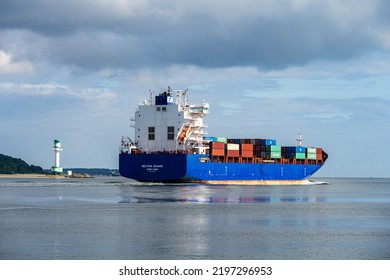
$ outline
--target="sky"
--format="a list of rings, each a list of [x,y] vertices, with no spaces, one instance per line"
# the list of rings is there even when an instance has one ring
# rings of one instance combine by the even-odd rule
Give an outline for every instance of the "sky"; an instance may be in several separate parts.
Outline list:
[[[240,138],[261,138],[276,139],[278,144],[286,146],[297,145],[296,137],[302,132],[304,146],[321,147],[330,155],[325,165],[316,175],[321,177],[390,177],[390,131],[390,1],[382,0],[242,0],[238,1],[206,0],[189,1],[175,0],[75,0],[62,1],[42,0],[2,0],[0,4],[0,153],[24,159],[27,163],[49,168],[54,164],[53,139],[60,139],[62,143],[61,166],[70,168],[83,167],[118,168],[119,143],[122,136],[134,136],[129,120],[139,103],[148,98],[149,90],[162,93],[169,85],[173,90],[188,89],[190,100],[194,102],[206,99],[210,104],[210,113],[205,119],[209,136]]]

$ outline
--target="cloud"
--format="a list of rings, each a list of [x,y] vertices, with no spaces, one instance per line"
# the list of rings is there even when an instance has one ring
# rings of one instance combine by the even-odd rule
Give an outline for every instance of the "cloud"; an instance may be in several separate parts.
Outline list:
[[[317,119],[324,122],[329,122],[329,121],[333,122],[342,121],[346,121],[350,120],[354,113],[350,112],[342,112],[338,113],[320,113],[308,114],[304,115],[304,118],[308,118]]]
[[[12,55],[9,54],[1,50],[0,51],[0,74],[18,74],[31,73],[33,72],[33,68],[31,63],[27,61],[21,61],[17,62],[13,61]]]
[[[52,84],[38,84],[20,83],[18,84],[7,82],[3,83],[0,83],[0,90],[5,93],[11,94],[15,94],[35,96],[63,95],[66,95],[75,97],[89,101],[106,102],[115,99],[116,95],[112,92],[108,92],[103,89],[91,88],[73,89],[69,87],[64,85]]]
[[[44,52],[34,49],[26,51],[40,55],[40,59],[50,59],[66,65],[75,65],[81,68],[97,68],[115,67],[131,69],[141,69],[155,66],[188,65],[210,68],[217,68],[241,66],[252,66],[267,70],[274,69],[283,69],[293,65],[303,65],[312,61],[325,60],[346,60],[359,57],[372,50],[382,51],[389,49],[389,22],[386,18],[390,15],[381,9],[386,3],[382,1],[263,1],[245,0],[236,2],[216,1],[199,1],[193,2],[173,0],[167,1],[142,0],[136,1],[74,1],[56,2],[45,0],[29,2],[14,0],[5,0],[0,13],[0,28],[7,30],[11,29],[28,30],[36,35],[33,44],[43,48]]]

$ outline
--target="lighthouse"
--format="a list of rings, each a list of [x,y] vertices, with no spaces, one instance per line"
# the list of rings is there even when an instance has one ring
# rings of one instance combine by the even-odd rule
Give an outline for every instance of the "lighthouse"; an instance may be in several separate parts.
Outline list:
[[[60,174],[63,172],[63,168],[60,165],[60,151],[64,150],[61,147],[61,141],[59,140],[54,140],[54,146],[52,150],[54,151],[55,155],[55,160],[54,165],[51,169],[54,174]]]

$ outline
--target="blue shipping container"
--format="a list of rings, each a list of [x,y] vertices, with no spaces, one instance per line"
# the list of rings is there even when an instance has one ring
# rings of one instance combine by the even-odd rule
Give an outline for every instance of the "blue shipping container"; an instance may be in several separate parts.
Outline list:
[[[209,141],[213,142],[217,142],[217,137],[208,136],[204,136],[203,139]]]
[[[266,139],[261,139],[260,142],[261,145],[266,145],[264,146],[272,145],[276,145],[276,140]]]
[[[298,146],[294,146],[292,147],[284,147],[286,152],[287,153],[304,153],[306,152],[306,148],[304,147]]]

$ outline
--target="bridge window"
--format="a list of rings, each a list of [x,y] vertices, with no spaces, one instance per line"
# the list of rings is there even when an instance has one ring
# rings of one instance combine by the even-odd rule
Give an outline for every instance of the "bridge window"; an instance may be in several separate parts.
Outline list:
[[[170,140],[174,140],[174,136],[175,132],[174,130],[174,126],[168,126],[167,129],[167,139]]]
[[[148,127],[148,140],[155,140],[155,127]]]

